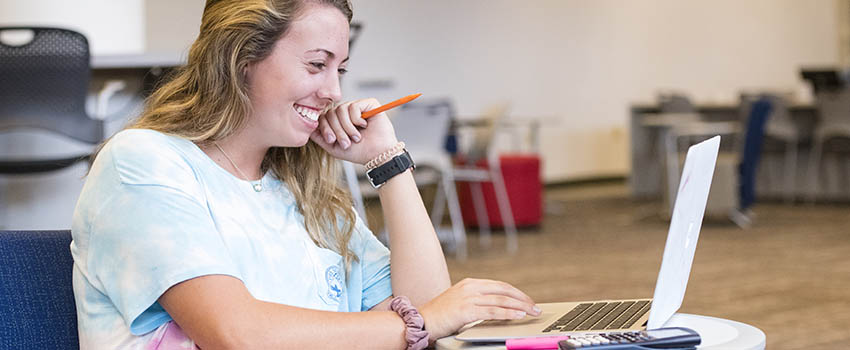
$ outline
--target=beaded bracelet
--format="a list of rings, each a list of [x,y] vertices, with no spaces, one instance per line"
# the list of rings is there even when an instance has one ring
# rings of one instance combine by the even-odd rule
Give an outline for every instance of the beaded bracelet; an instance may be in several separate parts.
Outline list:
[[[408,343],[407,350],[421,350],[426,348],[429,344],[429,332],[425,330],[424,319],[419,313],[417,309],[413,306],[408,298],[404,296],[398,296],[393,298],[390,304],[390,309],[398,313],[402,318],[406,325],[405,338]]]
[[[405,146],[404,142],[399,142],[388,150],[380,154],[371,160],[366,163],[365,166],[367,171],[376,168],[382,164],[390,160],[395,156],[399,154],[404,150]]]

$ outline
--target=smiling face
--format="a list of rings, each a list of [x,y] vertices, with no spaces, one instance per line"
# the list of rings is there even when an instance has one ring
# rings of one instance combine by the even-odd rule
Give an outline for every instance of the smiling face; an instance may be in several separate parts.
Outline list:
[[[344,72],[348,57],[349,23],[341,11],[331,6],[308,4],[297,19],[292,22],[287,33],[276,42],[269,56],[247,68],[248,95],[252,105],[252,114],[248,117],[244,132],[257,142],[269,147],[296,147],[306,145],[310,135],[318,126],[318,115],[341,98],[339,79]]]

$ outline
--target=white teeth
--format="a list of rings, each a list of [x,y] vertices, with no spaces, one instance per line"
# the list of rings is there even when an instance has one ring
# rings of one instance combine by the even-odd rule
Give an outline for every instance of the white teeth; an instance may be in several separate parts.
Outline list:
[[[318,120],[319,114],[317,111],[314,111],[310,109],[299,106],[298,106],[294,108],[296,109],[296,111],[302,116],[306,118],[310,119],[314,121]]]

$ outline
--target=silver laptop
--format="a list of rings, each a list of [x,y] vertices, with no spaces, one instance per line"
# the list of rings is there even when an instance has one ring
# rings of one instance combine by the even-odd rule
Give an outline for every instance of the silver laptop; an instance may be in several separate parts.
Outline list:
[[[503,321],[491,320],[478,323],[460,332],[455,339],[472,342],[500,342],[512,338],[580,333],[594,333],[661,328],[680,307],[684,296],[702,222],[720,144],[720,137],[716,136],[689,148],[683,169],[660,270],[653,299],[605,300],[579,302],[546,303],[537,305],[542,309],[542,314],[536,317],[528,316],[521,320]]]

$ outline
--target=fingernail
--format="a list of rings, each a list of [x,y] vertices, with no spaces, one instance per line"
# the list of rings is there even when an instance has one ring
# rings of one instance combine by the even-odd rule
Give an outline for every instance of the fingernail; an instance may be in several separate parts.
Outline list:
[[[524,318],[526,315],[526,313],[522,311],[517,311],[516,310],[515,315],[517,319],[522,318]]]
[[[325,136],[326,142],[329,143],[333,143],[335,140],[335,138],[333,134],[331,133],[327,133]]]
[[[540,314],[542,311],[539,307],[535,305],[533,308],[534,312],[538,314]]]
[[[350,142],[347,140],[340,140],[339,142],[343,149],[348,149],[350,145]]]
[[[356,134],[352,135],[351,134],[351,138],[352,138],[354,142],[359,142],[360,140],[360,136]]]

